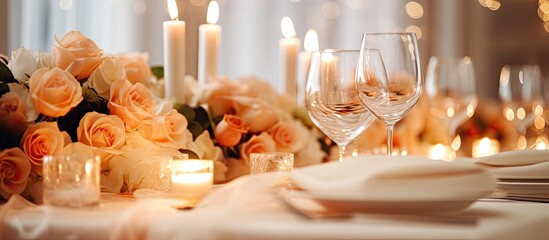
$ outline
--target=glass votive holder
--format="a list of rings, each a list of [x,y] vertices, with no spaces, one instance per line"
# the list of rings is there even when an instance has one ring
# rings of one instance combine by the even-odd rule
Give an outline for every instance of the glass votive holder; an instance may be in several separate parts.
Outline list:
[[[250,153],[250,174],[257,174],[271,172],[290,172],[293,170],[294,162],[294,156],[292,153],[276,152],[268,152],[264,153]]]
[[[196,160],[176,160],[172,161],[172,170],[171,181],[172,183],[171,192],[181,198],[191,203],[200,201],[199,200],[210,192],[213,187],[213,160]]]
[[[71,155],[52,155],[44,156],[43,161],[43,200],[44,204],[61,207],[78,208],[94,208],[99,206],[100,198],[100,156],[84,154],[73,154]]]

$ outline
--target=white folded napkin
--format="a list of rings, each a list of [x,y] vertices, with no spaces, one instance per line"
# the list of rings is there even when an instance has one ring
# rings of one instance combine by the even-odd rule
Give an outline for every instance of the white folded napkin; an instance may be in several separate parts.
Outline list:
[[[488,156],[476,159],[475,162],[480,165],[489,168],[497,178],[502,179],[549,179],[549,150],[519,150],[517,151],[513,151],[503,152]]]
[[[335,194],[359,194],[373,200],[410,200],[433,199],[446,199],[465,200],[476,199],[490,194],[496,185],[495,177],[488,171],[465,159],[457,159],[452,162],[433,160],[417,156],[394,156],[389,159],[385,156],[377,155],[368,155],[354,158],[347,158],[342,163],[333,162],[294,170],[291,176],[292,182],[298,187],[311,192],[331,192]]]

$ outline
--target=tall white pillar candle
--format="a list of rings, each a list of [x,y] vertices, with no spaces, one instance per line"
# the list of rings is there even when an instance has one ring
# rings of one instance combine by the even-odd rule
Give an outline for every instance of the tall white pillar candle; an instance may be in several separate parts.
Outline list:
[[[307,76],[310,63],[311,55],[311,51],[318,51],[319,49],[318,37],[316,31],[312,29],[309,29],[306,34],[304,40],[304,51],[299,53],[298,59],[297,80],[297,91],[296,106],[303,106],[304,104],[305,89]]]
[[[178,103],[183,103],[185,98],[184,95],[185,61],[185,22],[178,20],[178,12],[175,0],[168,0],[168,9],[172,20],[163,22],[164,67],[165,99],[174,100]]]
[[[296,33],[292,22],[289,17],[283,17],[281,23],[281,28],[284,36],[285,37],[279,40],[280,65],[280,71],[279,75],[281,84],[283,82],[286,95],[295,102],[296,98],[297,90],[296,84],[297,70],[297,59],[300,46],[300,40],[295,37]]]
[[[219,7],[217,1],[211,1],[208,6],[207,19],[207,24],[203,24],[199,26],[199,38],[198,81],[200,85],[208,83],[211,79],[216,77],[217,73],[217,64],[221,31],[221,27],[215,23],[217,22],[219,15]]]

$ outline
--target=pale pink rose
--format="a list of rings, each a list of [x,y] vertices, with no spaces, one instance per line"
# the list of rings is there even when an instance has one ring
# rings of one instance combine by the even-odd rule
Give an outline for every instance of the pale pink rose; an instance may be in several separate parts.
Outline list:
[[[37,112],[52,117],[60,117],[65,115],[74,107],[75,107],[83,100],[81,87],[77,80],[69,73],[57,67],[49,68],[42,68],[35,71],[29,80],[29,92],[31,100],[34,105]]]
[[[267,103],[260,100],[244,97],[233,97],[234,102],[235,115],[236,115],[243,119],[243,120],[249,128],[249,132],[256,133],[265,131],[272,127],[278,121],[278,117],[277,113],[274,108],[268,105]]]
[[[148,58],[149,58],[147,53],[141,53],[137,52],[135,53],[120,54],[116,56],[122,61],[124,66],[128,81],[129,80],[133,84],[140,82],[146,85],[150,84],[149,80],[152,75],[150,68],[148,64]]]
[[[150,124],[146,124],[140,127],[138,130],[145,138],[160,146],[173,148],[177,149],[184,148],[187,143],[186,131],[188,123],[185,117],[174,109],[173,109],[164,115],[154,117],[151,121]]]
[[[25,120],[26,120],[25,113],[21,100],[17,94],[13,92],[8,92],[0,97],[0,130],[7,132],[11,132],[15,133],[19,135],[24,131],[28,124]]]
[[[301,128],[295,122],[289,121],[282,121],[284,122],[279,122],[269,129],[269,133],[272,135],[277,147],[277,151],[284,152],[288,152],[295,153],[304,147],[305,143],[304,135]]]
[[[99,96],[105,99],[109,99],[110,95],[110,89],[113,82],[120,79],[126,79],[126,73],[122,61],[116,58],[112,57],[106,57],[97,68],[93,71],[89,77],[87,82],[88,86],[92,88],[96,91]]]
[[[128,80],[117,80],[112,84],[110,100],[108,106],[111,115],[116,115],[122,119],[125,122],[126,130],[132,131],[143,125],[143,121],[153,117],[153,112],[156,106],[156,104],[151,93],[143,84],[139,83],[132,85]]]
[[[21,106],[25,116],[25,122],[33,122],[37,119],[38,115],[33,104],[28,91],[26,87],[25,88],[22,84],[14,83],[9,83],[7,84],[10,90],[10,92],[16,93],[19,97]]]
[[[66,34],[60,39],[56,39],[56,43],[52,51],[52,61],[53,65],[66,70],[79,80],[87,78],[100,63],[102,55],[102,50],[94,42],[78,31],[71,31]]]
[[[113,156],[113,150],[119,149],[124,145],[125,139],[125,126],[121,119],[115,115],[107,115],[94,112],[87,112],[80,121],[77,131],[77,138],[79,142],[92,147],[93,154],[100,156],[102,164],[102,169],[107,170],[108,168],[108,162]]]
[[[223,146],[232,147],[236,145],[240,142],[242,135],[246,133],[248,129],[245,125],[241,118],[233,115],[225,114],[223,120],[216,126],[214,131],[215,137],[219,145]]]
[[[210,114],[214,117],[220,116],[229,113],[233,113],[233,101],[231,97],[234,95],[237,95],[242,91],[241,86],[230,80],[226,78],[218,78],[213,80],[210,84],[206,85],[203,91],[202,96],[200,103],[206,103],[208,106]]]
[[[15,79],[21,82],[27,83],[31,75],[38,69],[46,67],[46,68],[52,66],[51,59],[51,54],[38,51],[31,50],[23,48],[19,48],[12,51],[10,60],[7,66],[11,71]]]
[[[29,176],[31,167],[29,161],[23,151],[19,148],[11,148],[0,151],[0,194],[3,198],[7,199],[13,194],[19,194],[23,192],[27,184],[27,180]]]
[[[32,170],[40,175],[41,175],[43,158],[46,155],[57,155],[61,153],[65,145],[64,134],[59,129],[56,122],[39,122],[28,127],[23,136],[21,141],[21,145],[32,166]]]
[[[240,154],[242,159],[246,165],[250,166],[249,157],[251,153],[255,153],[272,152],[276,151],[276,144],[272,136],[265,132],[260,133],[262,134],[252,136],[251,139],[241,145]]]

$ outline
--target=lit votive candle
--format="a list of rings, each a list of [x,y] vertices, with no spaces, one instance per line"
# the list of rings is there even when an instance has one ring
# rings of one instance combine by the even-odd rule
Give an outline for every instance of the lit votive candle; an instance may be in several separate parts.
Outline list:
[[[172,162],[172,185],[171,192],[179,195],[186,200],[193,201],[197,201],[210,192],[213,186],[213,161],[209,160],[181,160]]]
[[[474,158],[478,158],[495,154],[499,152],[499,149],[500,145],[498,141],[494,139],[491,139],[487,137],[481,138],[483,139],[473,141],[472,146],[472,157]]]
[[[431,159],[436,160],[453,161],[456,157],[455,153],[451,147],[443,144],[437,144],[435,145],[430,147],[428,151],[428,157]]]

